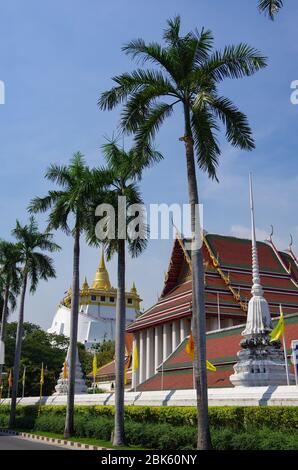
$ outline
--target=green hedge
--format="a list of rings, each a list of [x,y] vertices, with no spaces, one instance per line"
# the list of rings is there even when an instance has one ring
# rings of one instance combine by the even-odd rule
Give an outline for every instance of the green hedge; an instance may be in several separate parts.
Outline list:
[[[298,407],[263,407],[211,407],[209,411],[211,430],[214,449],[260,449],[289,449],[298,450],[298,416]],[[196,438],[196,408],[184,407],[150,407],[129,406],[125,408],[125,422],[127,443],[155,449],[190,449],[195,448]],[[114,406],[75,406],[75,436],[80,437],[91,437],[104,440],[110,440],[113,428]],[[66,408],[62,406],[43,406],[39,415],[37,406],[17,407],[17,427],[23,429],[63,433]],[[0,427],[7,427],[8,423],[9,407],[0,406]]]

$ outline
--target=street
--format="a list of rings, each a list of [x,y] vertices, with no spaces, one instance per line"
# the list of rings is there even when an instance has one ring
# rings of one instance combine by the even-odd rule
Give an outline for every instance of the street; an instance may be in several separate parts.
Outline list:
[[[47,444],[33,440],[26,439],[18,436],[8,435],[4,433],[0,433],[0,450],[73,450],[66,447],[49,444]]]

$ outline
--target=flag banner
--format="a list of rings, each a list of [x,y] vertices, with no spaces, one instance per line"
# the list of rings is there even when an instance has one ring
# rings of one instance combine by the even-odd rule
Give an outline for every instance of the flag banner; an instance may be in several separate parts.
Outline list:
[[[191,332],[189,338],[185,347],[185,352],[190,355],[193,360],[194,360],[194,342],[193,337]],[[206,366],[207,370],[212,371],[214,371],[213,372],[217,370],[215,366],[210,362],[207,359],[206,361]]]
[[[275,341],[277,340],[284,334],[285,330],[285,325],[283,313],[281,308],[280,310],[280,318],[276,325],[270,334],[271,341]]]
[[[23,374],[22,379],[22,385],[24,386],[25,385],[26,375],[26,366],[24,366]]]
[[[133,370],[135,371],[137,370],[139,366],[138,359],[138,351],[137,346],[135,343],[133,350]]]
[[[127,367],[124,367],[124,385],[127,385]]]
[[[212,363],[207,360],[206,363],[207,370],[215,372],[217,369]]]
[[[67,363],[65,359],[63,367],[63,378],[65,381],[68,377],[68,372]]]
[[[44,383],[44,367],[42,362],[42,364],[40,376],[40,385],[43,385]]]
[[[96,354],[95,352],[93,358],[92,371],[93,377],[94,381],[95,381],[97,370],[97,359]]]
[[[193,360],[194,358],[194,342],[192,333],[190,333],[188,341],[185,348],[186,353],[190,355]]]

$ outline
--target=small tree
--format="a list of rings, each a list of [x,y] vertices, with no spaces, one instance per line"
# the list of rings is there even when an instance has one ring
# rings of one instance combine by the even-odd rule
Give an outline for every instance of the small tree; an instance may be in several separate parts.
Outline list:
[[[99,194],[103,181],[99,171],[96,174],[96,180],[94,174],[85,163],[83,155],[78,151],[72,158],[68,166],[51,165],[47,171],[45,177],[50,181],[56,183],[62,190],[52,190],[43,198],[37,197],[32,200],[29,207],[30,212],[45,212],[49,210],[48,225],[49,229],[60,229],[68,235],[72,236],[74,241],[73,250],[73,273],[71,306],[69,378],[69,383],[67,399],[67,409],[64,436],[69,437],[74,433],[74,392],[77,346],[78,319],[79,309],[79,293],[80,237],[89,228],[90,222],[90,206],[95,194]]]
[[[45,232],[40,232],[36,221],[34,217],[30,217],[29,223],[22,226],[18,220],[12,232],[17,241],[20,254],[20,262],[22,266],[22,283],[18,322],[14,363],[12,392],[10,416],[10,427],[15,427],[16,411],[16,406],[21,356],[23,332],[24,315],[25,305],[25,297],[28,285],[30,282],[30,292],[35,293],[40,279],[47,280],[55,277],[55,271],[52,259],[42,251],[54,252],[60,250],[60,246],[53,242],[53,235],[47,231]]]

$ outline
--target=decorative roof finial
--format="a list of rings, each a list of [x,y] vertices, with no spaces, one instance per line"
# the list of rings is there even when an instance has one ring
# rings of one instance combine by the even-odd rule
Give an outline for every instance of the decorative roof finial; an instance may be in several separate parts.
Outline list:
[[[257,247],[256,236],[254,210],[252,178],[251,173],[249,176],[250,200],[251,221],[252,239],[252,288],[251,290],[252,296],[248,304],[248,310],[246,328],[241,334],[245,336],[255,335],[267,333],[272,330],[272,325],[268,302],[266,300],[263,296],[263,289],[260,281],[259,264]]]
[[[274,229],[273,225],[270,225],[271,229],[271,232],[269,238],[269,240],[272,244],[273,240]]]
[[[290,253],[292,250],[293,242],[293,238],[291,234],[290,233],[290,238],[289,249]]]
[[[263,296],[263,290],[260,282],[259,265],[257,248],[256,237],[255,223],[254,210],[253,189],[252,184],[252,175],[250,172],[249,176],[250,198],[251,221],[252,237],[252,276],[253,284],[251,292],[253,296]]]

